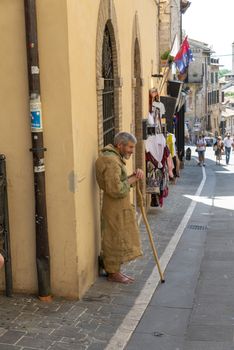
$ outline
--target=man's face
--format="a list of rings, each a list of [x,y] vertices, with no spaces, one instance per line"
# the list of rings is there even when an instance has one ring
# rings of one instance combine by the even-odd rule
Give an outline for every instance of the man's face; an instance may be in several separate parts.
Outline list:
[[[117,147],[121,156],[125,158],[125,159],[129,159],[133,153],[135,148],[135,144],[134,143],[129,141],[127,145],[123,144],[121,144],[117,145]]]
[[[155,91],[151,91],[151,97],[154,98],[155,98],[156,94],[157,96],[157,91],[153,90]]]

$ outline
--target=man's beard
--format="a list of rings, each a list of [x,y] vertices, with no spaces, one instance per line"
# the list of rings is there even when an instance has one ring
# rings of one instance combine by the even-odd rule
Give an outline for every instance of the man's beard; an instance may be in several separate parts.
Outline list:
[[[131,155],[132,154],[128,155],[130,154],[124,154],[123,156],[126,160],[130,159]]]

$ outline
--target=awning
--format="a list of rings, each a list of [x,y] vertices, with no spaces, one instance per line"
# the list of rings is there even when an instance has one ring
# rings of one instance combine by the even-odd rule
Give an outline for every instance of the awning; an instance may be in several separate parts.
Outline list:
[[[175,112],[176,108],[177,98],[169,96],[161,96],[160,99],[160,101],[164,104],[165,108],[165,113],[167,126],[167,130],[170,132],[172,132],[174,127],[173,124],[173,119]]]
[[[183,83],[182,81],[174,80],[169,80],[171,81],[168,81],[167,93],[171,96],[177,98],[175,111],[179,112],[182,107],[185,103],[186,101],[186,97],[188,93],[188,91],[184,90],[183,87]]]
[[[190,6],[191,4],[191,2],[186,0],[181,0],[181,13],[184,14]]]

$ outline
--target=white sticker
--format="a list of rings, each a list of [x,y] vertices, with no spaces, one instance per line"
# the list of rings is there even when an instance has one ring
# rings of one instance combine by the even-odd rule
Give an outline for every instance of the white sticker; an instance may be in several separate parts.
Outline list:
[[[34,172],[36,173],[45,172],[45,165],[40,165],[42,166],[38,166],[34,167]]]
[[[31,66],[31,74],[39,74],[39,67],[37,66]]]

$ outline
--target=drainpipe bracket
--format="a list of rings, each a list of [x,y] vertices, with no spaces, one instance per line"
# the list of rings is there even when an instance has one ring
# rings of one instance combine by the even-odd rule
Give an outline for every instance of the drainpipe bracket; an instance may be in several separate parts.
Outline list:
[[[123,84],[123,78],[121,77],[116,77],[114,81],[114,87],[117,88],[122,88]]]
[[[136,78],[132,78],[132,87],[135,88],[136,88]]]
[[[104,89],[104,78],[100,77],[98,77],[97,80],[97,90],[99,91]]]

